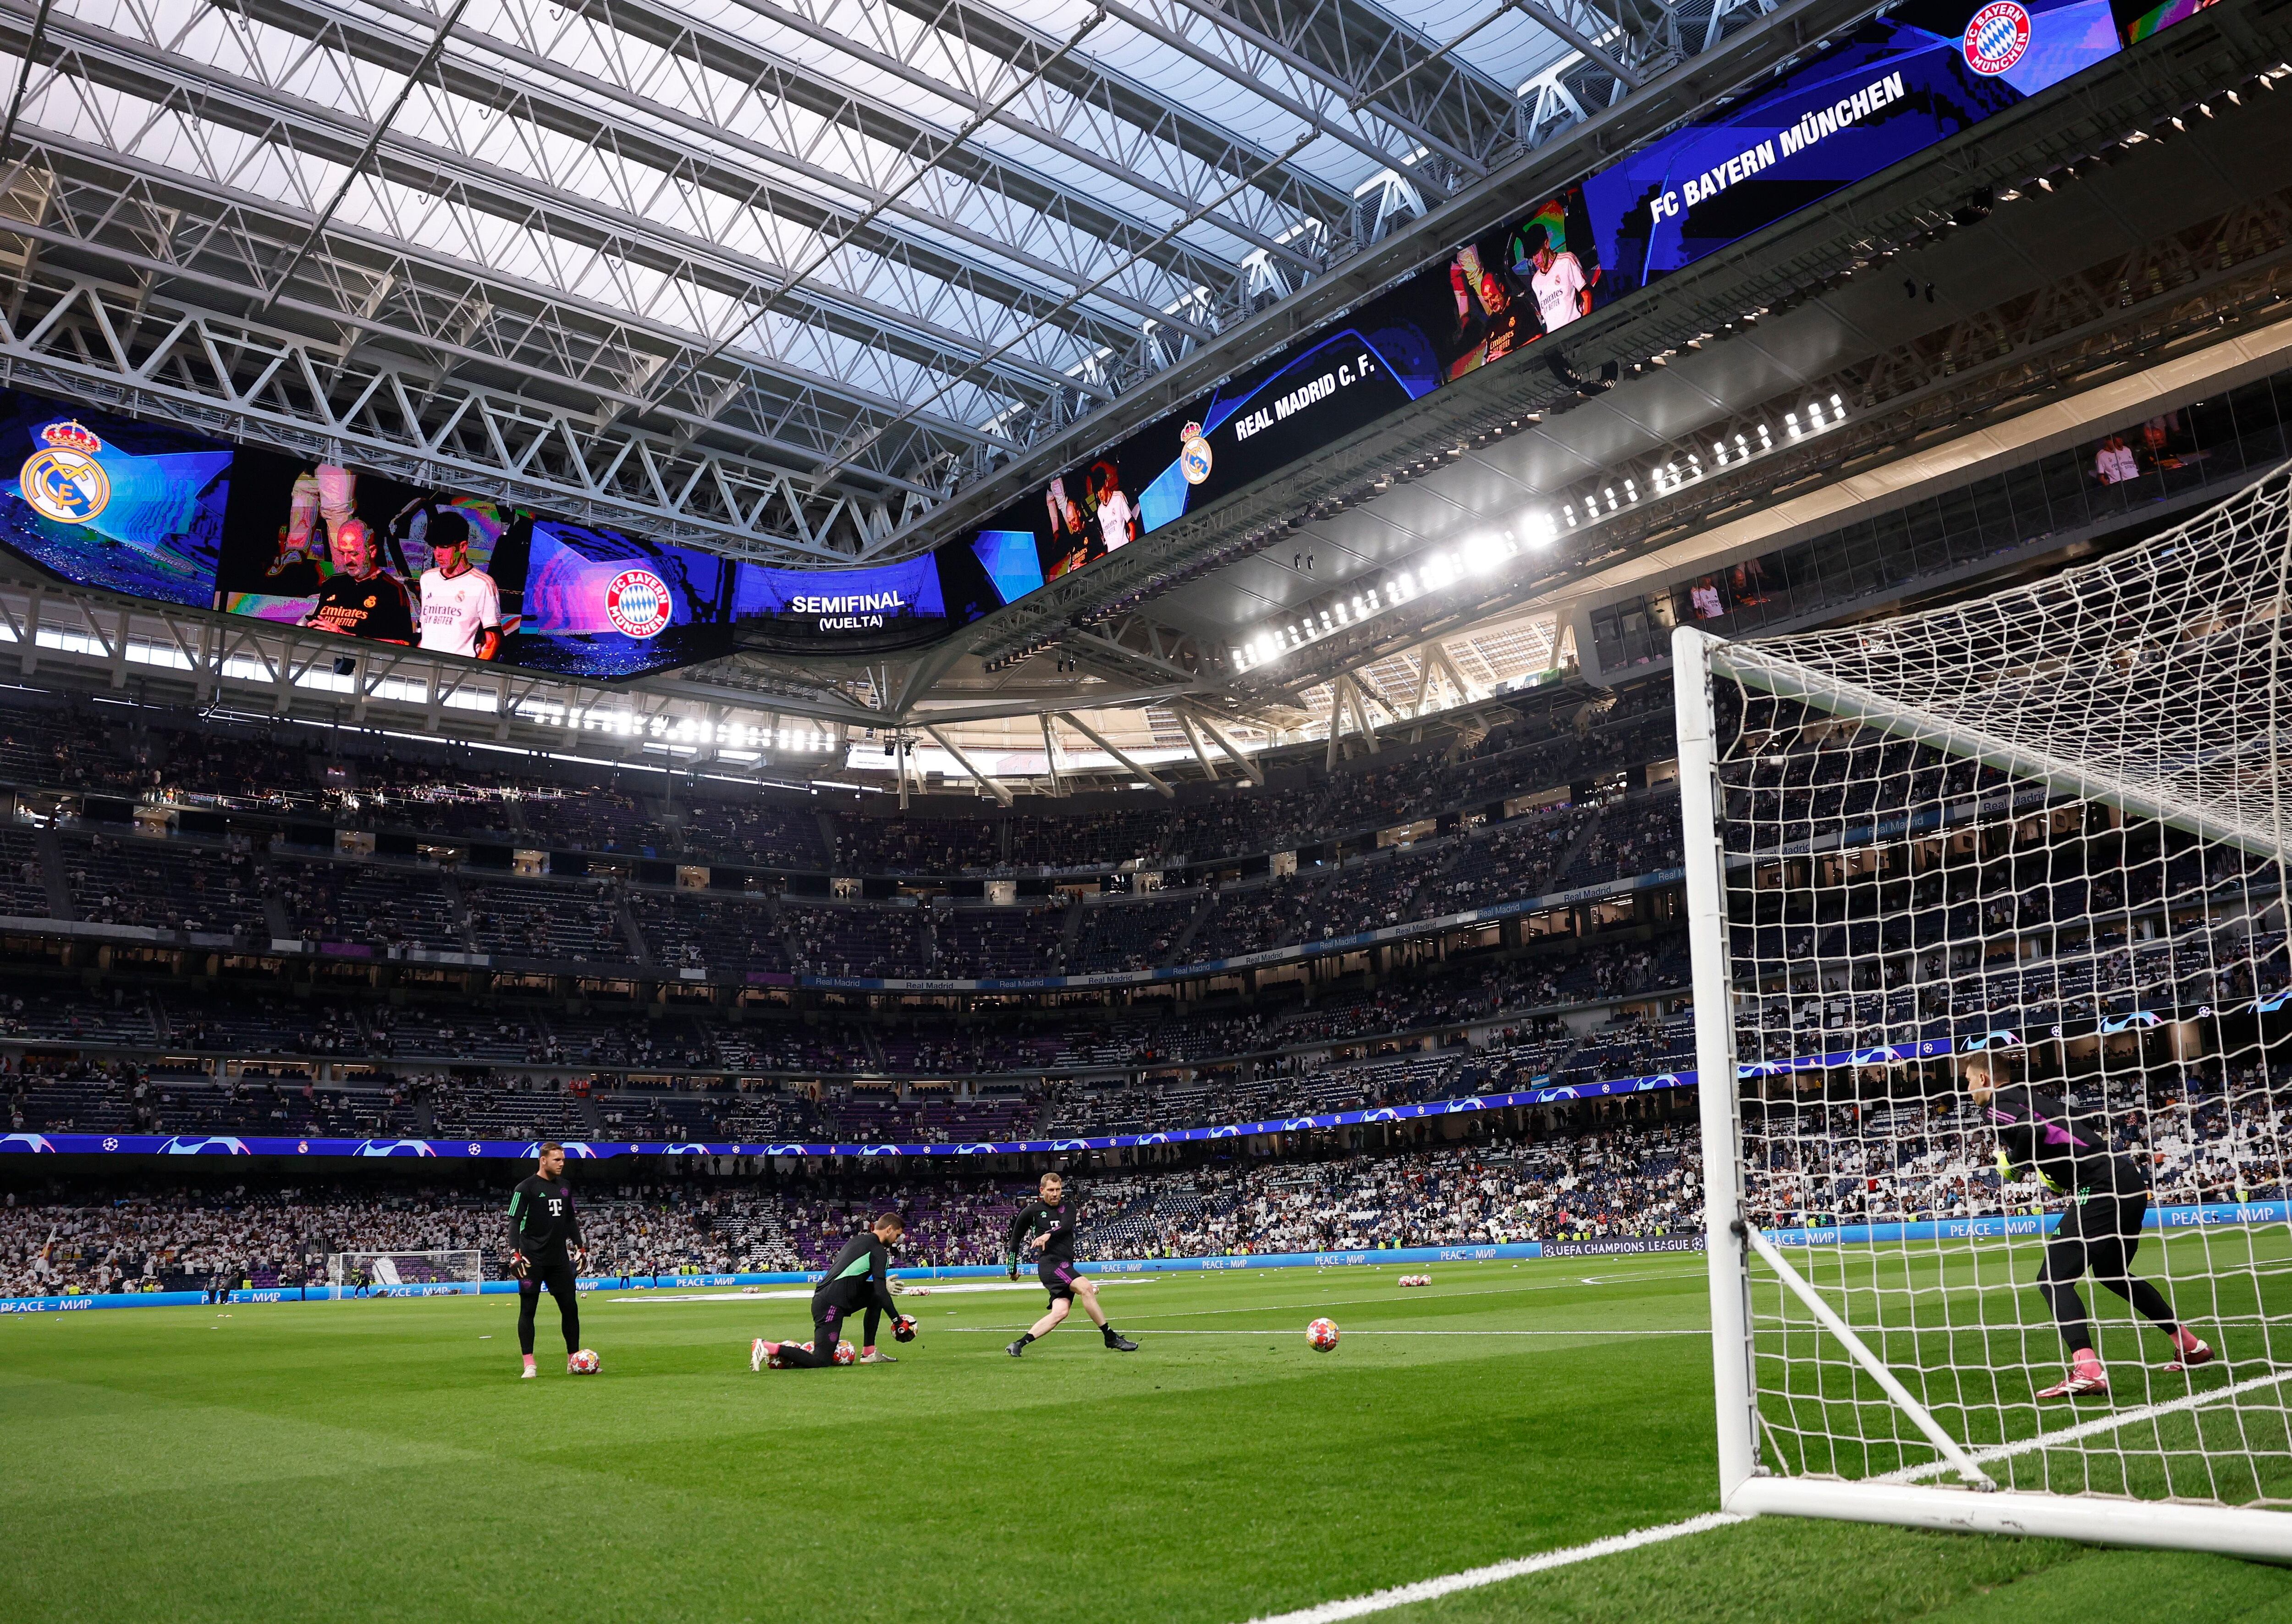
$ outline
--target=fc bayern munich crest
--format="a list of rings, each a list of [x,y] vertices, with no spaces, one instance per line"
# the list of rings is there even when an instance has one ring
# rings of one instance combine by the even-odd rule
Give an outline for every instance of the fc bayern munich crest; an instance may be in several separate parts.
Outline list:
[[[19,483],[23,499],[44,517],[59,523],[76,524],[89,522],[103,513],[110,495],[109,478],[96,459],[104,445],[94,432],[75,421],[49,424],[40,432],[46,448],[35,452],[21,466]]]
[[[632,569],[619,573],[606,587],[605,611],[615,628],[627,636],[642,639],[653,637],[667,627],[672,615],[672,599],[666,582],[650,570]]]
[[[2031,40],[2032,24],[2029,12],[2016,0],[1995,0],[1977,12],[1969,21],[1963,40],[1963,53],[1969,67],[1977,74],[1993,77],[2009,71],[2024,55]]]
[[[1204,435],[1199,422],[1189,422],[1182,432],[1182,447],[1180,467],[1183,478],[1190,484],[1199,485],[1207,480],[1212,471],[1213,455],[1211,445]]]

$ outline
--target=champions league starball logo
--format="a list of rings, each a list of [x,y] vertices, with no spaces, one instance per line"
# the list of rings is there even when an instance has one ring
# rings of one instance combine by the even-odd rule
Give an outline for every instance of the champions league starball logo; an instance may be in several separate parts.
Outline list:
[[[47,448],[35,452],[21,466],[19,487],[25,501],[43,516],[59,523],[75,524],[89,522],[103,513],[111,493],[108,477],[96,459],[104,446],[97,435],[76,421],[49,424],[40,432]]]
[[[1975,73],[1991,77],[2007,72],[2022,59],[2030,44],[2032,27],[2030,12],[2015,0],[1996,0],[1977,12],[1968,23],[1963,40],[1963,52],[1966,63]]]
[[[605,589],[605,613],[616,629],[631,638],[650,639],[666,628],[672,614],[672,597],[667,585],[656,572],[634,568],[617,574]]]
[[[1200,485],[1210,477],[1213,465],[1213,451],[1199,423],[1189,421],[1182,431],[1182,448],[1179,464],[1182,476],[1189,484]]]

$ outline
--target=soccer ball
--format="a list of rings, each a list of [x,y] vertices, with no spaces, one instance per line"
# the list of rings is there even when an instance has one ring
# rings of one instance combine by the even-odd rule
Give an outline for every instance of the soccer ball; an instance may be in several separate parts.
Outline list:
[[[593,1350],[584,1348],[569,1356],[568,1369],[569,1374],[583,1375],[597,1373],[601,1367],[600,1356]]]
[[[857,1363],[857,1352],[852,1344],[847,1340],[839,1339],[833,1355],[834,1362],[840,1366],[848,1366]]]
[[[1334,1349],[1339,1339],[1339,1329],[1333,1320],[1324,1317],[1313,1320],[1308,1326],[1306,1334],[1310,1344],[1316,1351],[1326,1353]]]

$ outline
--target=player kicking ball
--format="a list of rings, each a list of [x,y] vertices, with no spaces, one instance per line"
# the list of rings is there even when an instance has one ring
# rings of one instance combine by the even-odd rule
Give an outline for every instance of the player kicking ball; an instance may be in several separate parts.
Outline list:
[[[521,1379],[536,1377],[535,1324],[539,1297],[545,1285],[556,1302],[569,1361],[580,1350],[576,1264],[585,1259],[577,1216],[564,1170],[567,1159],[561,1145],[551,1141],[539,1146],[537,1172],[516,1185],[511,1199],[508,1226],[509,1254],[520,1289],[519,1333],[522,1360]]]
[[[1076,1300],[1080,1300],[1088,1317],[1101,1329],[1106,1348],[1127,1353],[1137,1350],[1138,1344],[1120,1335],[1108,1321],[1098,1302],[1095,1282],[1077,1271],[1074,1257],[1075,1238],[1080,1225],[1080,1202],[1067,1200],[1062,1180],[1057,1173],[1045,1173],[1038,1183],[1038,1199],[1016,1213],[1008,1232],[1009,1278],[1017,1280],[1021,1258],[1029,1248],[1037,1253],[1038,1277],[1050,1297],[1047,1312],[1022,1337],[1007,1345],[1006,1352],[1014,1358],[1021,1356],[1028,1345],[1047,1335],[1066,1320]]]
[[[1973,1103],[1986,1110],[1997,1135],[2000,1173],[2010,1179],[2017,1168],[2034,1170],[2050,1191],[2070,1198],[2049,1241],[2037,1284],[2055,1320],[2072,1361],[2067,1379],[2036,1394],[2041,1401],[2108,1394],[2109,1382],[2094,1347],[2091,1323],[2076,1282],[2089,1270],[2101,1286],[2128,1301],[2171,1338],[2176,1355],[2163,1368],[2177,1373],[2208,1362],[2215,1356],[2208,1345],[2176,1321],[2171,1304],[2151,1282],[2130,1273],[2130,1262],[2139,1244],[2151,1188],[2145,1171],[2133,1158],[2110,1151],[2106,1119],[2074,1119],[2063,1099],[2022,1084],[1997,1080],[1987,1065],[1977,1062],[1965,1074]]]
[[[835,1365],[838,1342],[852,1312],[864,1310],[865,1350],[860,1363],[894,1362],[894,1356],[879,1351],[875,1342],[883,1315],[891,1316],[895,1339],[906,1343],[916,1335],[916,1321],[900,1313],[892,1301],[888,1272],[890,1248],[904,1232],[903,1220],[895,1213],[886,1212],[875,1218],[869,1229],[850,1239],[839,1251],[816,1289],[811,1303],[815,1332],[811,1350],[794,1341],[773,1342],[759,1337],[751,1341],[751,1371],[765,1368],[819,1368]]]

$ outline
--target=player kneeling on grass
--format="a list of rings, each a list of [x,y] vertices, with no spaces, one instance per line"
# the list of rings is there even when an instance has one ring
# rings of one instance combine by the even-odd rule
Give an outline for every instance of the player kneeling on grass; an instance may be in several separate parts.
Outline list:
[[[566,1159],[561,1144],[551,1141],[540,1145],[537,1173],[522,1180],[513,1190],[509,1210],[509,1254],[520,1287],[519,1333],[524,1378],[535,1377],[535,1321],[540,1293],[545,1285],[557,1304],[569,1362],[580,1347],[575,1264],[586,1258],[575,1206],[564,1173]]]
[[[2107,1394],[2110,1385],[2094,1347],[2091,1323],[2075,1283],[2089,1269],[2101,1286],[2128,1301],[2173,1340],[2176,1355],[2164,1369],[2177,1372],[2208,1362],[2215,1356],[2209,1346],[2176,1321],[2171,1304],[2151,1282],[2130,1274],[2130,1262],[2139,1243],[2151,1187],[2145,1172],[2133,1158],[2110,1151],[2106,1117],[2073,1117],[2063,1099],[2022,1084],[1997,1080],[1987,1064],[1976,1062],[1965,1075],[1973,1103],[1986,1109],[1997,1134],[2000,1174],[2011,1180],[2016,1168],[2034,1170],[2048,1190],[2071,1198],[2046,1249],[2037,1288],[2050,1307],[2072,1360],[2068,1379],[2037,1394],[2041,1400]]]
[[[1076,1299],[1080,1300],[1088,1317],[1102,1329],[1106,1347],[1120,1352],[1136,1351],[1138,1345],[1119,1334],[1108,1321],[1097,1300],[1095,1282],[1078,1273],[1074,1259],[1075,1238],[1080,1224],[1080,1202],[1067,1200],[1062,1180],[1057,1173],[1045,1173],[1038,1183],[1038,1200],[1021,1208],[1013,1220],[1007,1237],[1010,1279],[1018,1279],[1020,1258],[1029,1247],[1038,1252],[1038,1277],[1050,1297],[1047,1313],[1005,1350],[1012,1357],[1021,1356],[1027,1345],[1050,1333],[1067,1318]]]
[[[853,1312],[865,1309],[865,1339],[861,1363],[895,1362],[893,1356],[879,1351],[875,1342],[882,1316],[890,1315],[897,1340],[912,1340],[917,1322],[900,1312],[892,1302],[888,1273],[889,1249],[904,1232],[904,1223],[896,1213],[886,1212],[875,1219],[869,1229],[850,1239],[836,1255],[814,1292],[811,1304],[815,1329],[811,1350],[795,1341],[772,1342],[758,1337],[751,1343],[751,1370],[762,1369],[767,1362],[796,1369],[832,1366],[842,1330]]]

